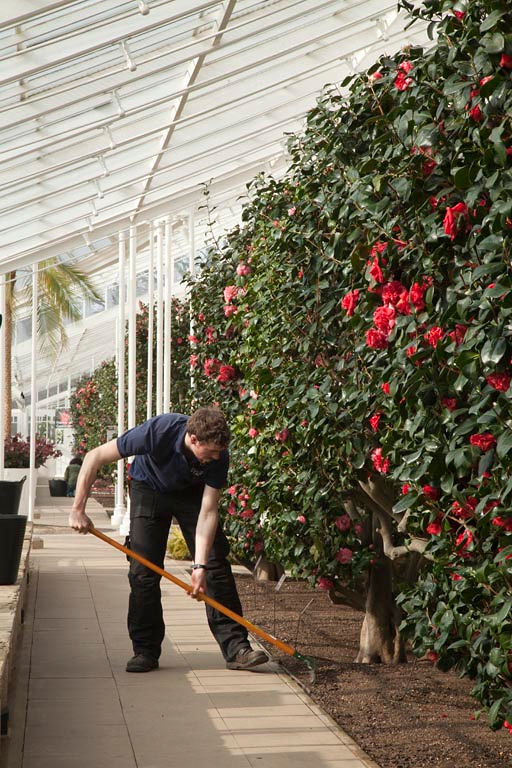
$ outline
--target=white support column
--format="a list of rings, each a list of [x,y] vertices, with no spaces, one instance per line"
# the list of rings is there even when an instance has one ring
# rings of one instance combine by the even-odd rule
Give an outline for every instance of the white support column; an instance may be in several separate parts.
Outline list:
[[[150,222],[149,227],[149,254],[148,277],[148,358],[147,385],[147,411],[146,416],[148,420],[153,416],[153,357],[154,333],[154,236],[152,224]]]
[[[136,269],[137,247],[137,233],[135,225],[131,225],[129,231],[129,264],[128,287],[128,405],[127,421],[128,430],[136,426],[136,304]],[[128,535],[130,526],[129,504],[120,527],[120,535]],[[132,456],[129,460],[131,464]]]
[[[165,284],[164,323],[164,348],[163,346],[164,366],[163,403],[162,413],[170,413],[171,381],[171,324],[172,302],[171,261],[172,257],[171,248],[171,235],[170,218],[166,216],[164,227],[164,262]]]
[[[5,352],[6,348],[5,329],[6,293],[6,278],[5,274],[0,274],[0,313],[2,320],[2,324],[0,328],[0,385],[5,379]],[[5,462],[4,453],[5,455],[4,446],[6,436],[4,427],[5,413],[5,399],[2,387],[0,387],[2,390],[0,394],[0,480],[4,479],[4,466]]]
[[[195,250],[195,212],[192,208],[189,213],[189,271],[192,276],[195,276],[195,259],[196,255]],[[190,305],[190,335],[194,336],[194,319],[192,309]],[[190,386],[193,391],[195,388],[195,384],[194,369],[190,367]]]
[[[33,263],[32,270],[32,328],[31,351],[31,412],[30,435],[30,458],[29,481],[29,497],[28,520],[33,521],[36,477],[35,460],[36,424],[37,413],[36,409],[37,403],[37,330],[38,282],[38,265]]]
[[[119,245],[118,262],[118,281],[119,285],[118,310],[116,337],[116,363],[118,382],[118,398],[117,431],[119,437],[125,430],[125,265],[126,257],[125,234],[122,230],[118,236]],[[126,508],[124,502],[124,458],[117,462],[117,472],[115,502],[115,506],[112,518],[112,523],[115,527],[120,525],[126,513]]]
[[[156,370],[156,395],[155,412],[157,415],[163,413],[163,248],[162,227],[160,222],[156,222],[156,244],[157,266],[157,332],[156,345],[157,349]]]

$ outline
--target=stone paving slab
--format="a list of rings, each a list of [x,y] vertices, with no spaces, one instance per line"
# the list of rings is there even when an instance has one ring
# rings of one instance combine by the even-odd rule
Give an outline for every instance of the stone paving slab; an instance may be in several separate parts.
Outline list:
[[[33,553],[34,580],[33,609],[25,628],[32,645],[27,675],[26,709],[20,708],[18,729],[24,729],[23,752],[6,763],[0,759],[0,768],[132,768],[180,768],[185,765],[205,765],[214,768],[379,768],[272,662],[253,672],[228,671],[207,626],[204,608],[169,582],[161,582],[167,632],[159,670],[143,675],[127,674],[124,667],[131,650],[125,626],[128,591],[126,558],[92,536],[71,535],[55,527],[67,522],[67,508],[40,507],[42,525],[51,520],[52,529],[39,529],[45,548]],[[189,576],[182,564],[171,561],[165,566],[186,582]],[[108,532],[108,522],[95,510],[93,519]]]

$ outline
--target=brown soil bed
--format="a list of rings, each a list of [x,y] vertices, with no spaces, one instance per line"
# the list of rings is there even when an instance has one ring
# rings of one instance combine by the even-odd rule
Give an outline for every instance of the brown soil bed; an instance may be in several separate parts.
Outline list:
[[[493,733],[487,726],[485,716],[480,720],[472,719],[478,703],[470,695],[471,681],[440,672],[428,662],[410,657],[409,663],[396,666],[355,664],[363,615],[345,606],[332,606],[326,594],[299,582],[285,582],[277,593],[275,583],[256,582],[249,574],[235,576],[246,618],[303,653],[317,658],[316,683],[310,689],[311,698],[328,714],[383,768],[512,768],[512,735],[504,729]],[[302,684],[310,686],[306,666],[269,645],[273,658],[283,663]]]

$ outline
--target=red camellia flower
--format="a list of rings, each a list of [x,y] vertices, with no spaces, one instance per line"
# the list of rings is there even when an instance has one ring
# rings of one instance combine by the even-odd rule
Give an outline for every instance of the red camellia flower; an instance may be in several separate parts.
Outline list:
[[[375,80],[373,81],[382,79],[383,75],[382,72],[378,71],[376,71],[370,75],[370,79]]]
[[[226,304],[224,307],[224,316],[228,318],[238,313],[238,309],[235,305],[231,304]]]
[[[462,505],[459,501],[453,501],[451,509],[451,513],[460,520],[471,519],[474,515],[474,511],[479,501],[474,497],[469,496]]]
[[[373,320],[377,329],[388,336],[394,328],[395,324],[396,313],[394,308],[389,306],[382,306],[376,308],[373,314]]]
[[[467,205],[463,202],[459,202],[454,206],[446,208],[445,216],[443,222],[445,234],[449,236],[452,241],[455,239],[460,229],[461,224],[460,219],[464,224],[468,215],[468,210]]]
[[[451,411],[457,409],[457,400],[454,398],[448,398],[444,397],[446,398],[441,398],[441,402],[444,407]]]
[[[338,553],[336,554],[336,558],[340,563],[345,564],[349,563],[353,559],[353,554],[352,550],[346,547],[344,547],[339,549]]]
[[[369,422],[374,432],[377,432],[378,427],[380,419],[382,415],[382,412],[378,412],[369,418]]]
[[[191,368],[195,368],[197,365],[199,356],[196,354],[191,354],[189,360],[189,364]]]
[[[318,588],[325,591],[329,591],[334,585],[333,581],[330,579],[326,577],[321,577],[320,579],[319,577],[317,584]]]
[[[442,530],[442,527],[440,522],[436,520],[437,521],[431,522],[428,526],[427,524],[426,532],[430,534],[431,535],[440,535]]]
[[[240,518],[245,519],[251,519],[254,515],[254,511],[251,509],[247,508],[240,513]]]
[[[389,470],[390,462],[388,458],[383,457],[382,452],[382,447],[377,447],[372,451],[371,455],[371,459],[374,467],[378,472],[382,474],[386,474]]]
[[[275,439],[279,442],[285,442],[289,436],[289,432],[288,428],[285,428],[280,431],[275,432]]]
[[[430,499],[433,500],[437,500],[439,497],[439,489],[436,488],[430,485],[424,485],[422,489],[425,496]]]
[[[359,289],[355,289],[346,294],[341,301],[341,305],[346,311],[349,317],[353,316],[359,299]]]
[[[433,663],[437,662],[437,661],[439,657],[437,653],[435,651],[431,650],[427,652],[427,659]]]
[[[403,61],[399,66],[397,72],[394,82],[395,87],[400,91],[406,90],[413,82],[412,78],[407,76],[413,67],[412,63],[409,61]]]
[[[469,553],[466,551],[473,541],[474,537],[473,533],[469,529],[465,529],[457,538],[455,544],[459,555],[463,557],[470,557]]]
[[[256,437],[259,433],[259,431],[255,428],[251,427],[248,431],[249,436],[252,438]]]
[[[495,389],[499,391],[506,392],[509,388],[512,377],[505,373],[494,373],[496,374],[491,374],[486,377],[487,383]]]
[[[508,69],[512,69],[512,56],[507,54],[503,53],[500,60],[499,65],[500,67]]]
[[[230,285],[225,287],[223,292],[224,300],[226,304],[230,304],[233,300],[238,294],[238,287],[234,285]]]
[[[491,433],[487,432],[486,433],[474,434],[470,436],[470,444],[476,446],[485,452],[487,451],[496,444],[496,439]]]
[[[366,333],[366,343],[370,348],[375,349],[386,349],[388,345],[387,335],[378,330],[371,328]]]
[[[459,346],[462,342],[464,340],[467,329],[466,325],[460,324],[456,324],[455,330],[451,331],[447,334],[451,339],[451,340],[455,342],[456,346]]]
[[[424,295],[427,286],[425,284],[421,285],[415,281],[412,286],[409,292],[409,299],[411,303],[417,311],[422,311],[425,307]]]
[[[217,377],[217,381],[222,384],[224,384],[236,378],[236,373],[235,368],[229,365],[222,365],[220,368],[219,373]]]
[[[455,17],[459,20],[463,20],[466,14],[467,13],[463,11],[453,10],[453,13]]]
[[[424,338],[429,345],[435,348],[440,340],[443,338],[444,332],[439,326],[435,326],[430,329],[424,334]]]
[[[390,384],[387,382],[385,382],[381,384],[381,388],[384,393],[388,395],[390,394]]]
[[[405,495],[409,492],[411,485],[406,483],[402,485],[401,490],[401,494],[403,495]]]
[[[304,524],[306,523],[306,517],[303,515],[298,515],[296,519],[299,523]]]
[[[351,526],[351,520],[349,515],[345,514],[340,516],[335,519],[335,525],[340,531],[345,532],[349,530]]]
[[[459,574],[454,572],[454,573],[451,574],[451,577],[453,581],[458,581],[462,580],[462,576]]]
[[[506,719],[503,724],[503,725],[512,735],[512,723],[509,723]]]
[[[491,522],[491,524],[497,527],[503,527],[506,532],[512,532],[512,517],[504,518],[500,516],[495,516]]]
[[[368,262],[369,269],[369,273],[372,279],[377,283],[382,283],[384,278],[383,277],[382,269],[381,269],[378,258],[376,255],[373,260]]]
[[[483,114],[479,105],[476,105],[470,109],[468,113],[471,118],[472,119],[476,122],[481,122],[483,118]]]

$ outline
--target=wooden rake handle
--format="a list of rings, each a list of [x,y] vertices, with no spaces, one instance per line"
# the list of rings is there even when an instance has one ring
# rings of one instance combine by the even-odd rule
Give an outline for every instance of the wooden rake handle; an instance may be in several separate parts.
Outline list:
[[[199,593],[197,599],[206,603],[245,627],[254,634],[259,636],[268,642],[275,646],[288,655],[302,658],[298,652],[290,646],[267,633],[259,627],[215,600],[204,593]],[[119,550],[131,558],[136,560],[146,567],[175,584],[188,593],[192,593],[192,587],[177,577],[171,574],[132,550],[116,541],[92,526],[90,533]]]

